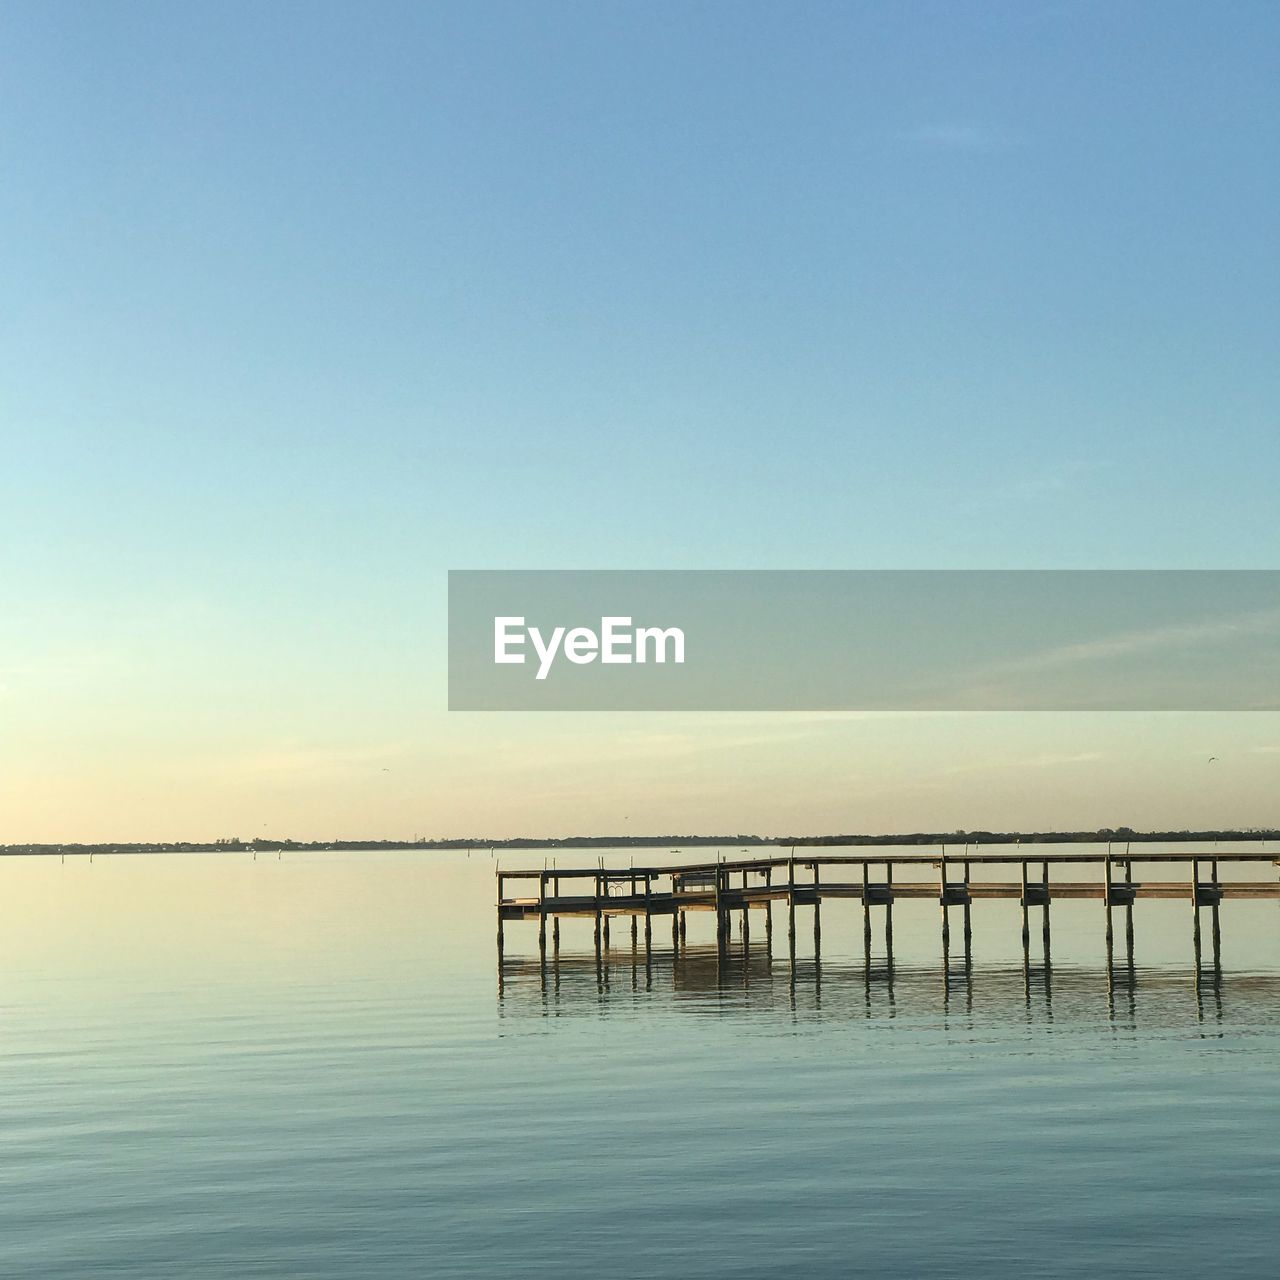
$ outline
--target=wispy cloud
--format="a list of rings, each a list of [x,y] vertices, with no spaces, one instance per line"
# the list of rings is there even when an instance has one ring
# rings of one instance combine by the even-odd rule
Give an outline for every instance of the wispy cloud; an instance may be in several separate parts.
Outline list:
[[[1000,669],[1004,674],[1038,672],[1103,662],[1113,658],[1162,651],[1202,647],[1248,635],[1267,634],[1280,630],[1280,609],[1253,612],[1213,621],[1171,625],[1122,633],[1114,636],[1053,647],[1000,665]]]
[[[971,122],[939,121],[920,125],[901,131],[897,136],[900,141],[915,147],[940,151],[980,153],[1004,149],[1012,145],[1014,140],[1009,134],[991,127]]]
[[[1045,754],[1013,758],[1004,758],[972,761],[944,768],[941,773],[947,776],[972,773],[999,772],[1011,770],[1048,769],[1097,762],[1106,758],[1104,753],[1090,751],[1071,754]]]
[[[400,762],[411,750],[407,741],[369,745],[335,746],[288,743],[204,756],[173,764],[171,771],[183,774],[192,773],[225,781],[260,781],[290,783],[300,781],[332,783],[372,777]]]
[[[1048,646],[1025,654],[976,665],[956,675],[948,690],[975,707],[1004,708],[1051,707],[1057,699],[1073,705],[1080,696],[1080,680],[1089,681],[1089,695],[1099,708],[1124,706],[1126,698],[1148,696],[1135,691],[1132,674],[1135,662],[1172,664],[1173,675],[1165,678],[1187,680],[1186,675],[1177,676],[1192,662],[1224,662],[1234,647],[1250,637],[1275,636],[1280,630],[1280,610],[1268,609],[1223,618],[1132,630],[1098,638]]]

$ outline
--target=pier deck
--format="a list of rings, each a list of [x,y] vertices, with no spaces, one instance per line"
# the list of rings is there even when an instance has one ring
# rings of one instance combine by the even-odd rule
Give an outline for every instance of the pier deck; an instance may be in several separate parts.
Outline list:
[[[772,941],[774,903],[786,905],[790,956],[794,962],[797,907],[811,909],[815,948],[820,948],[822,903],[827,900],[854,900],[862,903],[865,949],[871,951],[873,908],[882,909],[886,950],[892,955],[892,905],[899,900],[931,900],[940,904],[944,955],[949,944],[951,907],[962,910],[966,953],[971,931],[971,903],[988,900],[1015,900],[1021,904],[1024,955],[1029,952],[1029,911],[1040,907],[1046,961],[1048,956],[1050,905],[1055,900],[1097,900],[1105,905],[1108,954],[1111,950],[1113,909],[1123,909],[1128,947],[1132,947],[1134,904],[1145,899],[1184,900],[1190,905],[1195,954],[1199,965],[1202,908],[1210,913],[1215,964],[1220,948],[1219,904],[1236,899],[1280,901],[1279,859],[1274,851],[1121,852],[1040,847],[1033,856],[1028,851],[919,854],[829,854],[806,851],[802,854],[619,869],[572,867],[496,870],[499,961],[507,921],[537,920],[540,952],[546,953],[548,920],[558,949],[561,918],[594,918],[596,947],[607,946],[611,918],[630,917],[633,940],[643,919],[645,949],[651,948],[653,918],[670,918],[673,950],[682,947],[687,912],[715,912],[719,947],[728,947],[734,915],[740,916],[742,937],[749,938],[751,913],[763,912],[767,940]],[[1220,877],[1221,869],[1249,865],[1271,869],[1271,879]],[[981,871],[1016,868],[1018,879],[984,879]],[[531,886],[536,892],[507,895],[508,885]]]
[[[498,869],[498,910],[505,920],[539,919],[543,916],[668,916],[679,911],[734,911],[767,907],[774,902],[813,906],[825,899],[849,899],[887,906],[897,899],[950,899],[945,905],[964,905],[964,900],[1035,898],[1027,905],[1043,905],[1046,890],[1050,899],[1110,899],[1113,907],[1142,899],[1201,899],[1201,905],[1211,905],[1208,899],[1280,899],[1280,880],[1219,880],[1219,866],[1244,863],[1280,865],[1275,852],[1229,852],[1208,855],[1191,853],[1106,854],[1056,852],[1028,858],[1018,854],[972,854],[953,858],[875,855],[754,859],[669,867],[635,867],[622,872],[588,868]],[[973,879],[974,867],[1018,865],[1025,873],[1017,882]],[[1194,872],[1187,880],[1148,875],[1134,880],[1133,868],[1185,864]],[[1094,880],[1054,880],[1052,868],[1093,866],[1102,873]],[[504,887],[511,882],[534,882],[537,894],[505,896]],[[577,887],[588,882],[591,892],[561,893],[565,883]],[[834,878],[851,870],[863,873],[853,878]],[[938,878],[919,879],[920,871],[934,872]]]

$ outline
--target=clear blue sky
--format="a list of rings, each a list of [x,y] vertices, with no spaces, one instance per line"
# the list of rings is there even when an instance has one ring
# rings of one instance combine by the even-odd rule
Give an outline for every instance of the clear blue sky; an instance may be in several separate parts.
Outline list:
[[[444,572],[448,567],[1276,566],[1280,449],[1276,211],[1280,187],[1280,9],[1270,3],[1061,3],[1034,4],[7,4],[0,8],[0,325],[0,684],[13,830],[55,836],[56,795],[154,797],[183,791],[155,771],[186,752],[193,772],[230,749],[357,756],[395,743],[425,780],[448,739],[483,733],[441,715]],[[401,795],[395,823],[428,827],[444,802],[425,781]],[[228,792],[226,803],[173,809],[170,822],[231,824],[247,801]],[[297,818],[255,794],[241,829]],[[538,750],[534,728],[484,729],[497,743]],[[373,826],[374,800],[352,791],[353,826]]]

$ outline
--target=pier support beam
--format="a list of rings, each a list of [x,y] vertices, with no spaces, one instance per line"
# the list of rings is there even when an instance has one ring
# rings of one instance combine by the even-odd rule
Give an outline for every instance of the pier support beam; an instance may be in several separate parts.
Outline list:
[[[766,867],[764,874],[766,890],[770,896],[766,896],[765,907],[766,912],[765,927],[765,934],[766,954],[767,958],[772,959],[773,913],[773,901],[771,896],[772,878],[772,867]]]
[[[717,949],[718,955],[723,956],[727,948],[728,921],[727,913],[723,904],[723,897],[727,875],[722,866],[718,864],[715,877],[714,902],[716,921]]]
[[[870,900],[869,865],[864,862],[862,868],[862,892],[864,956],[865,966],[869,975],[872,953],[872,926]]]
[[[789,859],[788,876],[788,934],[790,963],[793,971],[795,966],[796,952],[795,907],[795,863],[794,856]]]
[[[963,933],[965,964],[967,971],[971,966],[972,934],[971,907],[968,891],[971,874],[970,862],[965,861],[963,865],[965,887],[966,891],[963,906]]]
[[[886,887],[888,895],[885,917],[885,934],[886,964],[890,983],[892,979],[894,963],[893,938],[893,863],[886,861]]]
[[[1048,983],[1051,964],[1050,885],[1050,870],[1048,861],[1043,861],[1042,866],[1042,882],[1044,890],[1044,899],[1042,907],[1042,949],[1046,983]]]
[[[504,920],[502,912],[502,906],[504,894],[504,878],[500,870],[496,875],[497,925],[496,940],[499,994],[501,994],[503,985],[504,946]]]
[[[554,953],[558,956],[560,944],[560,919],[557,913],[553,918],[552,933]],[[553,895],[558,898],[560,895],[560,881],[558,876],[553,879]]]
[[[814,909],[813,925],[815,960],[820,956],[821,948],[821,894],[819,865],[816,861],[813,865]]]
[[[1110,851],[1109,845],[1103,866],[1104,874],[1104,895],[1106,927],[1106,946],[1108,958],[1108,965],[1110,968],[1113,947],[1112,896],[1112,863]]]
[[[602,905],[602,894],[601,877],[597,874],[595,878],[595,903],[594,926],[594,942],[597,955],[599,955],[601,947],[603,920]]]
[[[644,938],[646,957],[646,964],[648,964],[651,950],[652,924],[651,891],[651,874],[646,871],[644,887]]]
[[[545,870],[539,875],[538,886],[538,918],[539,924],[538,939],[540,966],[545,970],[547,943],[547,915],[546,894],[548,876]]]

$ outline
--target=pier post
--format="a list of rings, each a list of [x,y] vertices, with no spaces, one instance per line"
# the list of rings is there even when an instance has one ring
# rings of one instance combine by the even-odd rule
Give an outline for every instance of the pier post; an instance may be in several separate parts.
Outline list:
[[[547,938],[546,933],[547,913],[546,900],[547,873],[544,869],[539,875],[538,884],[538,896],[539,928],[538,939],[540,958],[540,963],[545,967]]]
[[[1192,870],[1191,898],[1193,909],[1193,944],[1197,983],[1199,980],[1201,965],[1201,928],[1199,898],[1199,860],[1192,859]]]
[[[496,939],[500,990],[502,985],[502,976],[504,953],[504,921],[502,913],[502,908],[504,885],[504,875],[500,872],[496,873],[497,927]]]
[[[1214,899],[1211,905],[1211,933],[1214,970],[1216,974],[1221,970],[1221,944],[1218,889],[1219,885],[1218,874],[1218,863],[1216,858],[1211,861],[1212,884],[1214,891]]]
[[[634,902],[637,892],[637,879],[633,871],[630,880],[630,895],[632,900],[631,909],[631,941],[633,952],[637,950],[638,938],[638,917],[634,909]]]
[[[885,908],[885,918],[884,935],[885,939],[887,972],[890,985],[889,990],[892,998],[892,981],[894,960],[893,949],[893,864],[890,860],[885,862],[886,875],[886,885],[888,893],[888,901]]]
[[[673,956],[677,956],[680,952],[682,939],[681,935],[680,918],[684,913],[678,912],[673,908],[672,915],[672,942]]]
[[[1021,941],[1023,953],[1024,969],[1024,982],[1029,986],[1030,957],[1029,950],[1029,910],[1028,893],[1029,885],[1028,862],[1024,859],[1021,863]]]
[[[674,870],[670,873],[671,885],[672,949],[673,962],[679,951],[679,940],[677,925],[677,918],[680,913],[677,903],[680,883],[678,872]]]
[[[725,949],[727,928],[724,909],[722,904],[723,890],[723,882],[726,874],[721,863],[717,863],[714,890],[714,907],[716,918],[717,949],[718,955],[722,955]]]
[[[646,957],[650,954],[651,946],[651,873],[646,871],[644,879],[644,934]]]
[[[764,873],[766,890],[768,895],[765,900],[766,911],[765,930],[766,956],[771,959],[772,955],[773,911],[773,905],[771,893],[772,879],[772,865],[766,868]]]
[[[1112,951],[1113,945],[1112,898],[1112,862],[1110,848],[1109,843],[1104,860],[1104,895],[1106,930],[1106,944],[1109,957]]]
[[[1221,973],[1221,941],[1219,911],[1219,904],[1215,902],[1210,906],[1211,921],[1212,963],[1215,974]]]
[[[947,900],[947,862],[944,844],[939,862],[940,874],[939,900],[941,904],[942,928],[942,941],[944,968],[944,974],[949,961],[949,946],[950,942],[949,915]]]
[[[788,929],[790,962],[794,970],[796,952],[795,913],[795,863],[794,854],[789,858],[788,871]]]
[[[553,916],[552,932],[553,940],[553,946],[556,956],[559,952],[560,942],[560,919],[558,913]],[[555,897],[559,899],[560,893],[560,879],[557,874],[553,880],[553,892]]]
[[[815,861],[813,865],[814,897],[814,941],[815,959],[820,955],[821,945],[821,908],[820,875],[819,863]]]
[[[1030,947],[1032,947],[1032,927],[1030,927],[1030,906],[1027,900],[1027,889],[1029,881],[1027,875],[1027,860],[1023,859],[1023,955],[1028,957],[1028,964],[1030,955]]]
[[[972,936],[971,921],[971,905],[968,892],[971,873],[971,865],[967,859],[963,864],[966,896],[963,906],[963,927],[964,947],[966,970],[971,964],[971,940]]]
[[[1050,889],[1050,865],[1047,860],[1042,863],[1042,881],[1044,888],[1044,897],[1042,921],[1042,942],[1043,960],[1046,984],[1049,980],[1051,942],[1050,909],[1051,896]]]
[[[598,873],[594,879],[594,904],[595,908],[594,925],[594,941],[598,959],[600,957],[603,920],[601,886],[601,877]]]
[[[969,863],[965,860],[964,869],[964,966],[966,976],[973,967],[973,923],[969,915]]]
[[[1134,963],[1134,907],[1132,895],[1127,895],[1130,900],[1126,902],[1125,911],[1125,934],[1127,967],[1132,971]],[[1125,885],[1131,887],[1133,883],[1131,858],[1126,857],[1125,868]]]
[[[652,873],[645,871],[645,921],[644,934],[646,990],[650,990],[652,983],[652,946],[651,885]]]
[[[866,967],[869,974],[871,964],[872,948],[872,926],[869,896],[869,863],[865,860],[862,864],[862,893],[864,957]]]

